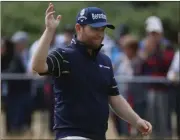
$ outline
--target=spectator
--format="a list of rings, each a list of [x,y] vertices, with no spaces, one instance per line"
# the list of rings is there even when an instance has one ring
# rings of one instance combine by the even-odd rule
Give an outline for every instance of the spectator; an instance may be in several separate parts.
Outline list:
[[[179,95],[180,91],[180,65],[179,67],[180,60],[179,56],[180,54],[180,50],[177,50],[174,57],[170,68],[167,75],[167,78],[173,82],[173,87],[172,91],[173,91],[172,95],[174,95],[170,98],[172,99],[171,102],[174,106],[173,107],[173,111],[177,112],[176,113],[177,119],[177,136],[180,137],[180,93]]]
[[[121,24],[117,29],[115,32],[115,40],[117,41],[113,41],[106,33],[104,39],[102,43],[103,44],[104,44],[103,48],[100,50],[103,52],[108,56],[109,56],[111,60],[113,65],[114,65],[115,62],[116,64],[117,57],[122,54],[122,50],[121,46],[124,36],[128,34],[129,32],[129,27],[127,25],[123,24]]]
[[[123,73],[124,70],[124,74],[121,75],[125,75],[126,71],[128,71],[127,69],[123,69],[123,64],[128,65],[130,66],[126,66],[130,68],[128,69],[131,70],[127,75],[128,76],[134,77],[135,76],[140,76],[142,73],[142,67],[143,61],[138,54],[138,40],[134,37],[130,35],[129,35],[124,38],[123,48],[124,48],[125,55],[124,57],[125,59],[122,64],[120,70],[121,68]],[[145,118],[146,102],[146,96],[144,92],[144,89],[142,88],[142,84],[134,83],[128,83],[128,87],[127,89],[129,94],[132,98],[134,108],[137,113],[143,118]]]
[[[14,50],[14,45],[8,38],[4,37],[2,38],[1,39],[1,72],[3,73],[7,72],[11,62],[13,58]],[[8,110],[7,106],[8,92],[8,82],[4,80],[2,80],[1,85],[2,93],[1,98],[2,96],[2,102],[5,107],[6,113]],[[6,123],[6,132],[9,133],[11,132],[11,125],[10,120],[7,120]]]
[[[114,66],[116,62],[116,67],[119,62],[120,65],[119,57],[123,56],[124,52],[123,51],[122,44],[126,35],[127,35],[131,32],[130,31],[129,27],[125,24],[121,24],[117,29],[115,32],[115,36],[116,44],[112,47],[111,52],[111,58],[113,66]],[[116,70],[115,66],[114,69]]]
[[[172,82],[179,81],[180,80],[179,78],[180,74],[179,76],[180,72],[180,61],[179,63],[180,59],[179,56],[180,58],[180,52],[179,47],[175,54],[172,61],[171,66],[168,72],[167,77],[169,80],[174,81]],[[180,31],[178,34],[178,43],[180,46]]]
[[[117,29],[116,31],[115,29],[115,38],[119,45],[122,45],[122,41],[124,37],[130,33],[130,30],[128,25],[124,24],[120,24],[118,28]]]
[[[152,16],[148,17],[145,23],[146,25],[146,29],[147,35],[142,41],[141,40],[139,44],[140,50],[140,54],[142,57],[146,57],[146,56],[148,52],[148,51],[152,51],[148,49],[152,49],[151,47],[147,47],[146,43],[152,39],[152,42],[159,43],[160,47],[162,47],[162,49],[166,48],[166,46],[170,46],[170,41],[166,39],[163,35],[163,26],[161,21],[160,18],[159,18],[155,16]]]
[[[159,18],[155,17],[151,17],[146,20],[146,27],[147,35],[145,39],[142,43],[141,50],[141,56],[145,61],[143,65],[142,71],[144,76],[161,77],[165,77],[166,75],[172,60],[174,53],[172,46],[168,43],[161,41],[164,39],[163,34],[163,29],[162,24]],[[169,98],[168,91],[168,86],[164,84],[150,83],[147,88],[148,92],[148,116],[151,123],[153,124],[154,128],[153,134],[156,136],[163,137],[170,137],[171,135],[170,131],[169,130],[169,126],[170,118],[169,113],[168,96]]]
[[[31,104],[30,97],[30,93],[27,92],[30,91],[30,83],[31,82],[27,81],[9,80],[11,79],[4,81],[3,82],[3,92],[5,91],[4,87],[8,88],[6,90],[7,94],[6,111],[7,115],[6,116],[7,133],[10,134],[21,133],[25,130],[23,129],[29,129],[30,127],[31,117],[31,113],[30,102]],[[21,46],[15,46],[18,45],[11,42],[11,41],[7,39],[2,39],[4,40],[2,46],[3,50],[4,49],[1,53],[2,57],[2,72],[5,73],[25,73],[26,69],[21,56],[19,52],[17,52],[17,48],[21,50]],[[17,35],[15,38],[18,39]]]
[[[70,24],[66,24],[63,29],[62,33],[57,35],[57,40],[58,40],[60,45],[58,46],[61,47],[66,47],[70,44],[72,39],[75,32],[74,26]]]
[[[173,58],[173,60],[170,68],[167,75],[168,79],[174,82],[179,82],[180,78],[179,80],[180,76],[179,78],[180,74],[179,76],[180,72],[180,66],[179,62],[180,64],[179,60],[180,50],[177,50]]]
[[[9,67],[11,61],[12,61],[14,50],[14,44],[11,42],[13,41],[11,41],[5,37],[4,37],[2,38],[1,39],[1,72],[3,72],[7,71],[7,70]]]
[[[102,52],[111,58],[112,56],[112,48],[114,45],[114,41],[106,34],[105,34],[102,44],[104,44],[104,45],[101,50],[101,52]]]
[[[63,32],[64,34],[64,40],[63,45],[66,46],[70,45],[72,39],[75,32],[74,26],[70,24],[67,24],[64,28]]]
[[[27,33],[23,31],[19,31],[15,33],[12,37],[12,42],[15,44],[15,48],[16,54],[17,52],[20,57],[23,63],[22,63],[24,66],[26,70],[25,71],[27,70],[28,58],[28,45],[29,37]]]
[[[179,103],[180,99],[180,93],[179,95],[180,91],[180,50],[179,47],[175,54],[167,75],[167,78],[173,82],[173,93],[174,93],[172,97],[173,97],[172,102],[173,106],[174,104],[173,111],[175,110],[177,118],[176,121],[177,119],[177,135],[180,139],[180,101]],[[179,34],[179,45],[180,43],[180,32]]]

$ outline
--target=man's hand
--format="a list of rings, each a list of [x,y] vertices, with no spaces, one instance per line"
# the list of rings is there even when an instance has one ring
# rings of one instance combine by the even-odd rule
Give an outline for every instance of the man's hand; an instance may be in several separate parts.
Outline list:
[[[55,30],[59,24],[59,23],[61,19],[61,15],[58,15],[56,19],[54,17],[54,13],[55,13],[54,9],[54,5],[51,3],[50,2],[49,6],[46,11],[46,15],[45,19],[46,29]]]
[[[46,73],[48,70],[48,66],[46,62],[48,54],[48,51],[54,35],[55,35],[55,31],[61,19],[61,18],[60,14],[55,20],[54,16],[54,12],[55,13],[53,4],[50,3],[49,6],[46,11],[46,15],[45,20],[46,28],[38,43],[38,46],[34,53],[33,52],[32,59],[32,63],[31,70],[36,72],[39,73]]]
[[[138,114],[137,115],[128,103],[124,98],[122,95],[117,95],[119,96],[111,96],[109,97],[109,101],[110,105],[113,110],[119,117],[128,122],[135,127],[144,135],[149,135],[152,131],[152,127],[150,123],[140,118]]]
[[[137,122],[135,127],[142,133],[142,135],[146,136],[152,133],[152,126],[148,121],[141,119],[140,118]]]

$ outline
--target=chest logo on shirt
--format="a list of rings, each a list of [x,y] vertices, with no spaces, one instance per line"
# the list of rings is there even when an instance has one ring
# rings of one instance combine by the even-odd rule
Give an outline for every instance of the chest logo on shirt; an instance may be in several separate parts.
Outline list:
[[[99,64],[99,67],[102,68],[110,69],[110,67],[103,65]]]

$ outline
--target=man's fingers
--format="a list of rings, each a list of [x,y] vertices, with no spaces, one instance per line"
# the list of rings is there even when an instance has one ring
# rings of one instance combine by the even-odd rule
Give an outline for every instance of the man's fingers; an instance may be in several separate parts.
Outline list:
[[[145,121],[146,126],[147,124],[148,129],[143,129],[146,130],[142,132],[142,135],[146,136],[150,134],[151,134],[152,130],[152,126],[149,122]]]
[[[54,11],[50,12],[46,15],[46,18],[48,18],[54,14],[56,12]]]
[[[145,122],[148,127],[148,133],[151,133],[152,131],[152,126],[149,122],[145,121]]]
[[[142,127],[143,131],[148,131],[148,127],[149,128],[147,123],[146,122],[145,120],[142,124]]]
[[[49,12],[53,11],[53,5],[54,4],[50,3],[46,11],[46,16]]]
[[[60,21],[62,17],[61,15],[58,15],[56,19],[58,21]]]

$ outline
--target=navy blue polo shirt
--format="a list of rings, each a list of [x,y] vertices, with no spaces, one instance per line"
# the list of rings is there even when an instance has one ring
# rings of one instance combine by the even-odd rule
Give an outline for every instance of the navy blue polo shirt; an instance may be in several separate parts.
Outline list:
[[[108,126],[109,109],[108,98],[110,96],[115,96],[119,95],[119,93],[116,82],[114,76],[111,62],[109,58],[98,50],[95,50],[91,56],[87,51],[87,47],[82,43],[73,38],[71,45],[65,48],[57,48],[51,51],[47,58],[48,70],[47,74],[52,75],[53,79],[53,88],[55,96],[55,107],[54,114],[55,122],[54,128],[56,131],[56,138],[62,138],[68,136],[80,136],[88,138],[95,140],[100,140],[105,139],[105,134],[107,130]]]

